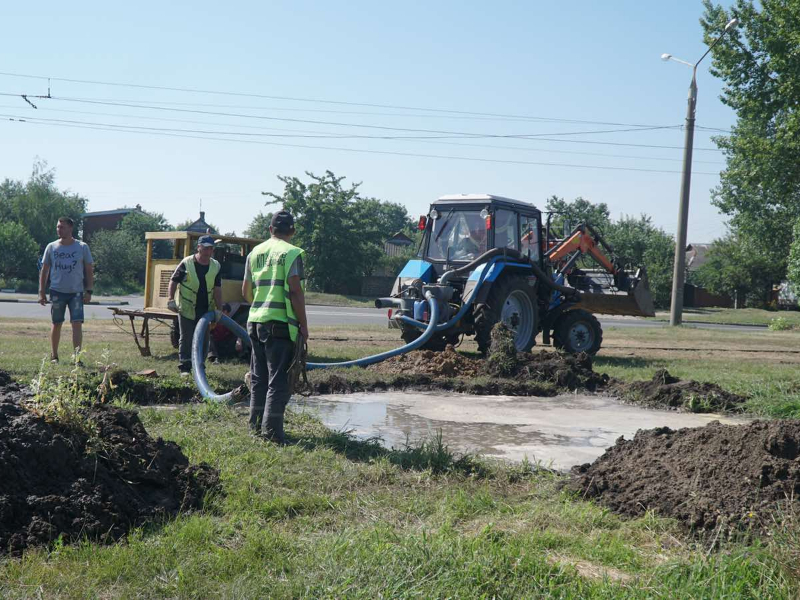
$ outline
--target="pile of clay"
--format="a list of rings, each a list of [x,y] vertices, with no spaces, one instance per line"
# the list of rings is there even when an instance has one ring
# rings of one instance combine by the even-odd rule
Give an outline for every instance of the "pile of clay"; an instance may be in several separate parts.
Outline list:
[[[757,531],[796,511],[800,490],[800,422],[789,420],[757,421],[744,425],[724,425],[715,421],[704,427],[675,430],[660,428],[638,432],[632,440],[620,439],[593,463],[574,468],[572,480],[566,485],[582,498],[594,499],[619,514],[634,517],[651,510],[662,516],[676,519],[687,528],[694,531],[714,530],[717,526]]]
[[[611,391],[617,392],[622,399],[628,402],[650,408],[668,409],[699,413],[732,412],[741,412],[746,401],[744,397],[724,390],[716,384],[682,380],[673,376],[665,369],[659,369],[650,380],[613,385]]]
[[[46,545],[58,539],[66,543],[86,538],[94,541],[109,542],[119,539],[131,529],[153,520],[158,521],[201,507],[208,493],[219,489],[219,473],[206,464],[191,465],[176,443],[151,439],[135,412],[100,404],[81,409],[81,426],[64,424],[36,413],[30,408],[31,394],[4,374],[0,374],[0,414],[0,553],[19,554],[28,547]]]

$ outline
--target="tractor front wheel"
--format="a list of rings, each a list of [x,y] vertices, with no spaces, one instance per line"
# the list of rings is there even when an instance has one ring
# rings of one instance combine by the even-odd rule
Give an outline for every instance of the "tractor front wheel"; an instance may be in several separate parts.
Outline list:
[[[602,341],[602,329],[598,320],[593,314],[581,309],[575,309],[565,313],[556,322],[553,333],[553,345],[557,348],[572,354],[583,352],[593,355],[599,351]]]
[[[519,352],[528,352],[533,347],[538,330],[537,315],[537,301],[533,287],[528,282],[527,278],[519,276],[510,276],[493,283],[485,303],[475,310],[475,323],[476,339],[479,351],[485,353],[489,351],[491,330],[496,323],[502,321],[514,332],[515,346]]]

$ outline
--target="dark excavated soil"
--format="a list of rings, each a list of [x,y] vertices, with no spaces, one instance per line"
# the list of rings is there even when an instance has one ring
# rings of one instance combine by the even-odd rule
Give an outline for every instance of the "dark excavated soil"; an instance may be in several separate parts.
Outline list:
[[[28,547],[47,544],[61,537],[64,542],[71,542],[84,537],[103,542],[117,540],[133,527],[200,507],[207,492],[218,487],[220,479],[216,470],[204,464],[192,466],[176,444],[150,437],[135,413],[102,404],[84,410],[96,434],[91,437],[81,429],[50,422],[29,410],[24,403],[26,391],[12,382],[0,387],[0,553],[18,554]]]
[[[724,390],[715,384],[681,380],[672,376],[665,368],[656,372],[651,380],[627,383],[615,383],[609,391],[617,392],[625,401],[650,408],[661,408],[701,413],[716,412],[741,412],[746,398]]]
[[[711,530],[720,525],[757,531],[796,509],[800,492],[800,421],[779,420],[775,421],[758,421],[745,425],[724,425],[715,421],[704,427],[675,430],[661,428],[638,432],[632,440],[620,439],[593,463],[573,468],[573,477],[568,486],[582,497],[595,499],[619,514],[632,517],[641,515],[650,509],[663,516],[675,518],[691,531]]]

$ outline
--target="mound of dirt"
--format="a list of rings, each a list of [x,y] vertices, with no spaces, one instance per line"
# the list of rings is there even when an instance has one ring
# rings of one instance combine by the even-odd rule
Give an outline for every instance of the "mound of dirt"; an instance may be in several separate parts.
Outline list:
[[[61,537],[66,543],[84,537],[103,542],[119,539],[130,529],[150,520],[168,517],[187,510],[200,507],[207,492],[219,486],[219,476],[216,470],[204,464],[192,466],[176,444],[150,437],[135,413],[115,407],[100,405],[85,409],[86,429],[50,422],[29,410],[24,404],[25,392],[12,382],[0,389],[0,537],[0,553],[20,554],[27,547],[49,543]]]
[[[758,421],[745,425],[724,425],[715,421],[704,427],[673,430],[666,428],[639,431],[632,440],[620,439],[593,463],[573,468],[573,477],[567,486],[582,497],[595,499],[621,515],[638,517],[650,508],[662,516],[674,518],[693,531],[712,530],[718,525],[758,530],[785,514],[797,509],[797,500],[800,496],[800,421]]]
[[[372,371],[388,374],[429,375],[435,377],[475,377],[482,373],[484,361],[471,358],[457,352],[452,345],[448,345],[443,352],[428,350],[419,350],[396,356],[368,367]]]
[[[651,408],[682,410],[698,413],[721,412],[740,412],[747,399],[734,393],[727,392],[715,384],[681,380],[672,376],[665,368],[656,372],[651,380],[617,385],[616,390],[625,401]]]
[[[591,355],[583,353],[574,355],[557,352],[541,351],[537,353],[524,353],[518,354],[518,366],[513,378],[519,381],[525,380],[551,383],[559,388],[567,389],[571,391],[579,389],[594,391],[604,387],[609,381],[608,375],[594,372]]]

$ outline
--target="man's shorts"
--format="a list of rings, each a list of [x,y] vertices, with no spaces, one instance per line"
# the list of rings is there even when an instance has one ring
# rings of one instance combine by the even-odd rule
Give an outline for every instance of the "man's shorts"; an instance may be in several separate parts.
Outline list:
[[[51,315],[53,324],[59,324],[64,322],[66,309],[69,308],[70,318],[71,323],[84,321],[84,314],[83,293],[62,293],[51,289]]]

